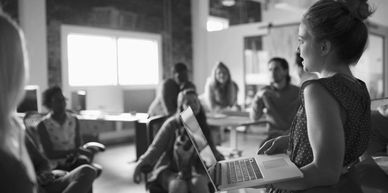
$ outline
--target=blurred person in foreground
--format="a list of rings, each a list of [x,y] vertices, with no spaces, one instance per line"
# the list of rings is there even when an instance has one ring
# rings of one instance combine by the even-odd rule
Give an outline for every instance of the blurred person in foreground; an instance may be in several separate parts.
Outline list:
[[[16,109],[24,94],[24,86],[27,81],[28,65],[26,46],[22,31],[17,24],[1,11],[0,12],[0,80],[0,116],[0,179],[0,191],[3,193],[33,193],[37,191],[36,181],[34,169],[24,143],[24,136],[23,123],[17,118]]]

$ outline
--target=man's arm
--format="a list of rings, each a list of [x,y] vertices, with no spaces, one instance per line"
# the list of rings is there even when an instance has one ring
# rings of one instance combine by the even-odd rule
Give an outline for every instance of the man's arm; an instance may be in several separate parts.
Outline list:
[[[161,97],[162,97],[161,101],[162,105],[164,108],[166,115],[171,115],[175,113],[177,109],[177,95],[179,91],[179,88],[173,80],[167,80],[163,82],[161,86]]]

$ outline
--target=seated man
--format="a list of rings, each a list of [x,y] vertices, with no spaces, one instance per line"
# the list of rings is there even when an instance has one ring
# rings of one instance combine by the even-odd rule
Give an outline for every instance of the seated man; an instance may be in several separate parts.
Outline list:
[[[185,89],[190,88],[194,88],[195,90],[195,85],[189,81],[188,76],[188,71],[187,66],[183,63],[176,63],[172,69],[172,75],[173,77],[166,79],[159,85],[155,99],[153,101],[149,107],[148,112],[149,116],[154,116],[158,115],[169,116],[175,113],[177,108],[177,97],[179,92]]]
[[[291,84],[290,83],[289,67],[287,61],[282,58],[278,58],[274,57],[268,62],[268,66],[270,74],[270,85],[266,86],[257,92],[252,102],[252,109],[250,113],[250,118],[254,121],[258,121],[265,112],[266,118],[269,123],[267,125],[268,133],[268,137],[264,140],[262,144],[266,141],[279,136],[287,134],[294,116],[300,103],[299,100],[299,87]]]
[[[97,173],[95,169],[91,166],[87,165],[83,165],[76,168],[68,172],[60,170],[51,170],[49,162],[45,156],[38,149],[32,138],[27,134],[25,137],[25,142],[27,150],[33,164],[37,178],[38,183],[39,187],[39,192],[46,192],[50,193],[52,192],[75,193],[86,193],[92,191],[92,186],[93,182],[96,177]]]

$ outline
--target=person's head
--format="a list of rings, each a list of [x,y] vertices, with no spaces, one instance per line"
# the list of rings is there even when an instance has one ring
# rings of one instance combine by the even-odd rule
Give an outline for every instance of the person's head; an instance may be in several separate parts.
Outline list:
[[[196,116],[197,115],[200,113],[201,109],[201,105],[196,92],[194,89],[185,89],[178,94],[178,97],[177,101],[178,111],[176,112],[181,112],[185,110],[186,108],[190,106]]]
[[[231,81],[231,77],[230,72],[227,66],[222,62],[218,62],[216,66],[214,67],[212,77],[213,75],[213,81],[216,83],[224,85],[230,82]]]
[[[66,110],[66,99],[63,94],[62,91],[62,89],[58,86],[53,86],[44,91],[43,96],[43,105],[48,109],[54,112],[55,113],[64,113]]]
[[[23,96],[24,92],[24,88],[28,74],[27,73],[28,64],[26,47],[25,46],[25,41],[21,29],[6,15],[0,11],[0,56],[0,92],[2,93],[1,104],[2,116],[8,115],[10,111],[14,110]]]
[[[291,78],[289,74],[289,66],[287,61],[283,58],[277,57],[273,57],[275,58],[271,58],[268,63],[268,67],[270,74],[270,82],[273,83],[280,83],[284,81],[288,84],[290,82]]]
[[[0,10],[0,84],[0,112],[1,116],[0,121],[0,139],[3,143],[3,138],[6,137],[6,133],[10,131],[9,120],[11,113],[16,111],[16,107],[22,98],[24,93],[24,88],[27,78],[28,66],[27,53],[23,34],[21,30],[14,21],[13,21]]]
[[[179,84],[181,84],[188,81],[188,71],[187,66],[183,63],[176,63],[173,67],[172,71],[173,75],[173,79]]]
[[[349,65],[356,64],[365,49],[368,37],[368,31],[366,26],[363,21],[372,14],[372,12],[366,0],[320,0],[312,5],[303,16],[299,29],[299,44],[298,49],[303,59],[303,63],[307,71],[320,71],[319,67],[324,63],[327,56],[333,56],[339,64]]]

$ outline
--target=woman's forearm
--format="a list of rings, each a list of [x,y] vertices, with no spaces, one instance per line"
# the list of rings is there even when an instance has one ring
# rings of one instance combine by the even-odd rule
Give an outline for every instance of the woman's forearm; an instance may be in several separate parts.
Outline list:
[[[286,182],[274,184],[274,186],[281,189],[292,190],[302,190],[311,188],[319,186],[325,186],[332,185],[337,183],[339,179],[339,176],[337,176],[336,172],[331,172],[330,169],[320,168],[314,163],[311,163],[301,168],[300,169],[304,175],[303,178],[298,179]]]

